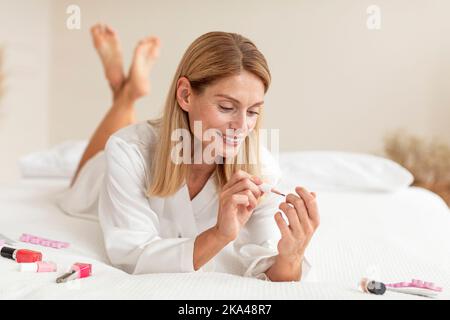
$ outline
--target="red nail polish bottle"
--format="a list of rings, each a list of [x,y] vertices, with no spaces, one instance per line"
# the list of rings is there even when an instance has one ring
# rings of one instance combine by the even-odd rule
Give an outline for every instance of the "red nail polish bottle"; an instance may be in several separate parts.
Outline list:
[[[15,249],[7,247],[2,247],[0,252],[1,256],[9,259],[14,260],[19,263],[31,263],[35,262],[42,261],[42,254],[39,252],[34,251],[25,249]]]

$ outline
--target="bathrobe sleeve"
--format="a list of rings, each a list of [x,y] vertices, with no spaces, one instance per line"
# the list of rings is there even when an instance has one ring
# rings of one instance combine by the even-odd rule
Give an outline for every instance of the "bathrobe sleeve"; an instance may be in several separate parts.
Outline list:
[[[129,273],[135,274],[181,272],[194,272],[193,261],[194,239],[186,238],[161,238],[160,233],[160,224],[158,216],[152,209],[145,194],[145,165],[143,157],[136,146],[128,143],[119,137],[111,136],[105,148],[106,171],[99,198],[99,220],[103,233],[106,250],[111,263]]]
[[[244,267],[244,276],[270,281],[265,273],[273,264],[278,253],[277,245],[281,238],[281,234],[273,216],[279,211],[279,204],[284,201],[283,197],[271,193],[264,195],[259,205],[257,206],[249,220],[241,231],[234,243],[234,249]],[[279,184],[282,174],[277,163],[267,149],[262,149],[263,167],[263,179],[275,186]],[[309,261],[304,257],[302,265],[302,276],[301,281],[305,280],[311,268]]]

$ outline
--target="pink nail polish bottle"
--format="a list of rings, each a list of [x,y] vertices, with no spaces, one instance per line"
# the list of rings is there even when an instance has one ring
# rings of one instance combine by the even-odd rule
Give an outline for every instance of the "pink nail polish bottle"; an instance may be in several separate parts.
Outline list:
[[[20,266],[20,271],[23,272],[34,272],[38,273],[49,272],[55,272],[57,271],[57,267],[55,263],[51,262],[45,262],[39,261],[41,262],[31,263],[21,263]]]

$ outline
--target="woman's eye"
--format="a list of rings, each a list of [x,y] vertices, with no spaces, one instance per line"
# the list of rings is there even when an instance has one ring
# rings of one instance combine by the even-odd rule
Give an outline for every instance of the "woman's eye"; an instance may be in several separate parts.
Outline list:
[[[220,110],[223,112],[230,112],[234,110],[234,108],[232,107],[225,107],[221,105],[218,105]],[[253,117],[259,115],[259,113],[255,111],[247,111],[248,115]]]
[[[255,116],[259,115],[259,113],[254,111],[248,111],[248,112],[251,116]]]
[[[224,107],[220,105],[219,104],[219,108],[224,111],[232,111],[233,109],[234,108],[230,108]]]

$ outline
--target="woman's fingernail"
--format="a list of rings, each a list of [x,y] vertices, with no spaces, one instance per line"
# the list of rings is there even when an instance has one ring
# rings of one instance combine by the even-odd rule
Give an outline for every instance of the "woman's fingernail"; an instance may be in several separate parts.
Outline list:
[[[252,176],[252,179],[255,183],[260,184],[262,183],[262,181],[259,177],[255,176]]]

